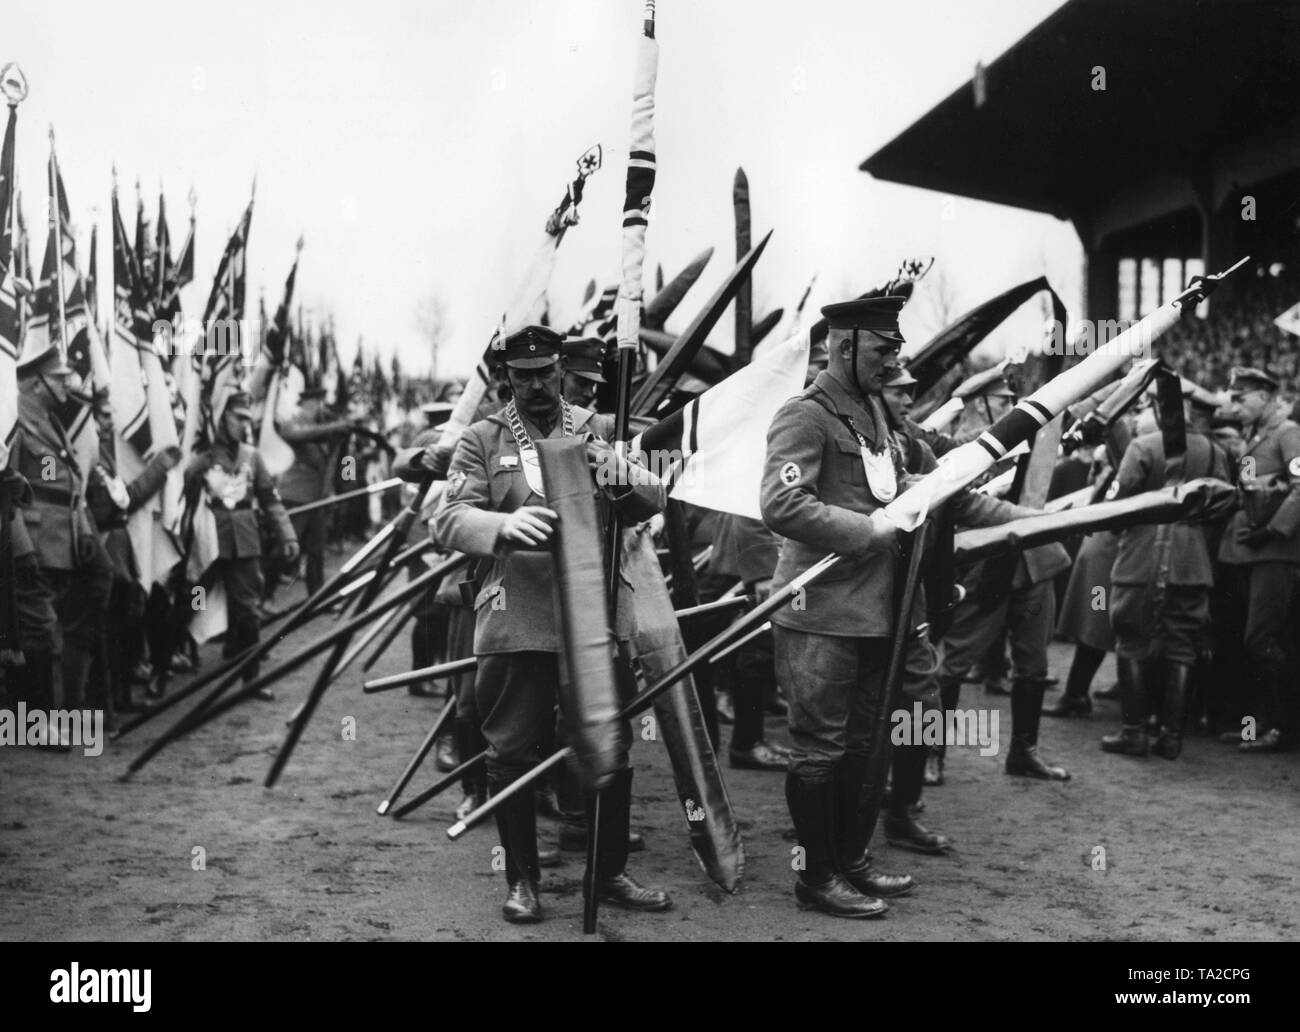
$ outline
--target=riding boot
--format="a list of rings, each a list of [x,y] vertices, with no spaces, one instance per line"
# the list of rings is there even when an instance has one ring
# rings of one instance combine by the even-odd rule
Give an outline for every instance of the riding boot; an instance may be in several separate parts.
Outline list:
[[[505,855],[506,874],[509,888],[507,899],[502,909],[503,917],[510,923],[533,923],[541,920],[541,908],[536,895],[540,879],[534,805],[532,794],[528,792],[517,792],[495,810],[499,836]],[[504,790],[510,783],[510,779],[490,778],[489,791],[493,796]]]
[[[835,818],[837,859],[840,872],[851,885],[865,896],[883,898],[906,894],[916,886],[911,876],[887,874],[876,870],[872,862],[869,847],[879,811],[879,793],[873,790],[867,754],[849,752],[836,766],[834,774],[836,809]]]
[[[887,912],[888,906],[882,899],[865,896],[839,873],[835,857],[835,782],[830,779],[808,781],[791,771],[786,778],[786,798],[802,851],[804,866],[796,882],[795,895],[801,909],[816,909],[835,916],[849,918],[866,918],[880,916]]]
[[[1186,713],[1192,667],[1187,664],[1168,662],[1166,666],[1161,730],[1159,737],[1152,747],[1153,752],[1169,760],[1176,760],[1182,751],[1182,736]]]
[[[1045,780],[1069,781],[1070,775],[1066,769],[1043,759],[1038,750],[1038,735],[1045,685],[1040,677],[1020,677],[1013,681],[1011,694],[1012,738],[1004,767],[1008,774],[1024,776]]]
[[[931,748],[925,767],[923,778],[924,785],[932,787],[941,786],[944,782],[944,764],[946,753],[946,742],[941,738],[940,744]],[[962,681],[961,677],[946,676],[939,679],[940,702],[944,716],[943,726],[948,727],[947,714],[956,708],[959,698]]]
[[[1145,732],[1146,698],[1147,697],[1144,666],[1141,660],[1117,656],[1123,727],[1119,734],[1104,736],[1101,740],[1102,751],[1137,757],[1146,757],[1150,748]]]
[[[938,854],[945,852],[952,846],[947,837],[930,831],[914,819],[913,808],[920,798],[928,749],[920,743],[895,747],[893,757],[893,792],[888,813],[884,822],[886,838],[891,844],[923,853]]]
[[[597,887],[600,900],[627,909],[643,911],[665,911],[672,908],[672,900],[664,890],[643,887],[626,873],[629,846],[631,792],[633,771],[630,767],[616,771],[609,785],[601,792],[597,848]],[[589,807],[588,826],[592,815]]]
[[[1060,717],[1087,716],[1092,712],[1092,704],[1088,692],[1091,683],[1105,656],[1105,651],[1079,643],[1076,647],[1063,694],[1054,705],[1043,710],[1046,715]]]

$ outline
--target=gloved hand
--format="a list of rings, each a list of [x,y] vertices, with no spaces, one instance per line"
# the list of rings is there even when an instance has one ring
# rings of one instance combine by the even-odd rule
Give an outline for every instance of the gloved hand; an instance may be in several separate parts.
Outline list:
[[[293,539],[284,541],[280,543],[280,557],[287,563],[291,563],[297,560],[300,554],[300,547],[298,542]]]
[[[1237,531],[1237,539],[1239,543],[1250,548],[1259,548],[1280,539],[1281,535],[1267,526],[1256,528],[1243,527]]]

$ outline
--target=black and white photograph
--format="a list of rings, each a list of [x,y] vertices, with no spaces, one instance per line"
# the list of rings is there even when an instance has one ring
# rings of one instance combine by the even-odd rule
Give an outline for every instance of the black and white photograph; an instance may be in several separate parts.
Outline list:
[[[164,964],[174,944],[331,942],[1109,943],[1089,991],[1112,1012],[1172,1005],[1240,1014],[1268,998],[1250,950],[1300,939],[1300,10],[1297,0],[396,0],[194,4],[19,0],[0,15],[0,941],[34,945],[130,943]],[[165,1014],[163,971],[64,950],[23,987],[37,1001]],[[1039,977],[1071,984],[1082,971],[1042,956]]]

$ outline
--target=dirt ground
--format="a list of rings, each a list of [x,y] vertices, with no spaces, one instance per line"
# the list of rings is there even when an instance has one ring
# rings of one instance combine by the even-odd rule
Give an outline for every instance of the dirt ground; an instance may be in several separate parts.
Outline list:
[[[460,794],[451,791],[400,822],[374,812],[436,715],[437,704],[399,691],[364,697],[358,665],[329,691],[276,789],[261,786],[290,714],[307,691],[316,663],[277,686],[276,702],[251,702],[167,749],[128,782],[118,780],[129,762],[170,722],[171,714],[106,747],[98,758],[0,747],[0,936],[7,940],[581,940],[581,856],[567,853],[564,867],[543,871],[543,924],[511,927],[499,917],[505,878],[491,869],[495,832],[491,822],[454,843],[445,834]],[[1043,720],[1044,751],[1074,772],[1068,784],[1037,783],[1004,775],[1000,757],[981,757],[975,747],[950,750],[946,786],[927,790],[924,823],[953,837],[958,847],[946,858],[923,857],[876,842],[880,867],[914,874],[921,886],[880,921],[848,922],[800,911],[794,903],[782,775],[728,771],[728,785],[744,830],[748,864],[741,890],[730,897],[707,880],[692,857],[662,744],[638,741],[633,821],[649,842],[628,867],[641,881],[669,889],[676,907],[661,916],[602,909],[598,937],[607,940],[1295,940],[1300,922],[1300,754],[1247,758],[1211,739],[1191,736],[1178,763],[1103,755],[1096,739],[1118,725],[1118,704],[1101,702],[1090,721]],[[967,685],[962,705],[999,705],[1004,743],[1011,724],[1007,701]],[[409,649],[401,638],[369,676],[406,669]],[[1063,679],[1071,650],[1058,642],[1052,649],[1052,672]],[[407,798],[436,778],[431,761],[415,778]],[[356,741],[342,740],[344,717],[356,719]],[[1113,664],[1106,663],[1094,687],[1113,683]],[[191,869],[196,846],[206,854],[206,870]],[[1093,870],[1096,846],[1105,849],[1105,871]],[[554,841],[554,826],[541,822],[543,841]],[[769,735],[783,738],[780,721],[770,720]]]

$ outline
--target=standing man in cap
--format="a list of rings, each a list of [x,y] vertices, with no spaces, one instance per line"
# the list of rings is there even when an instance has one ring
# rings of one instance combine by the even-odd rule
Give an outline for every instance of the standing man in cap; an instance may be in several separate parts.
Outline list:
[[[277,432],[294,450],[294,462],[280,479],[279,491],[286,507],[290,509],[323,499],[330,493],[340,456],[352,426],[348,419],[328,419],[324,404],[326,390],[322,387],[308,387],[301,392],[298,414],[292,420],[277,424]],[[333,513],[328,507],[316,509],[290,517],[305,563],[305,581],[308,594],[314,594],[324,583],[324,553],[328,529]]]
[[[800,906],[847,918],[881,917],[889,907],[880,897],[905,894],[915,886],[911,877],[882,874],[874,868],[867,848],[877,815],[863,805],[869,772],[878,758],[869,754],[873,728],[882,715],[891,636],[907,617],[892,613],[898,532],[882,510],[898,493],[904,462],[881,403],[881,390],[903,342],[897,319],[906,298],[885,296],[823,307],[828,326],[829,365],[803,392],[780,408],[769,429],[761,496],[762,520],[784,540],[772,583],[776,592],[832,551],[843,556],[834,572],[813,582],[772,616],[777,680],[789,694],[789,724],[793,748],[785,793],[805,861],[794,890]]]
[[[1153,751],[1171,761],[1180,755],[1192,673],[1210,631],[1210,592],[1214,580],[1205,524],[1175,523],[1134,525],[1121,531],[1111,575],[1110,616],[1115,636],[1123,721],[1121,733],[1102,737],[1101,748],[1107,752],[1143,757],[1148,754],[1146,722],[1153,673],[1160,673],[1161,731]],[[1136,437],[1125,451],[1110,495],[1116,500],[1163,488],[1172,476],[1184,481],[1206,476],[1226,480],[1230,477],[1226,452],[1202,433],[1186,432],[1184,454],[1167,461],[1161,429]],[[1162,412],[1161,424],[1168,426],[1171,420]]]
[[[222,656],[230,659],[260,639],[258,609],[264,587],[261,569],[262,547],[258,511],[269,521],[281,561],[292,564],[299,556],[299,543],[273,480],[260,453],[246,441],[252,420],[250,397],[244,391],[232,391],[218,417],[216,440],[192,459],[185,472],[186,507],[193,512],[199,491],[205,492],[215,519],[219,556],[212,566],[226,590],[228,621]],[[258,666],[252,663],[243,675],[246,682],[256,679]],[[259,698],[269,701],[275,697],[268,687],[258,692]]]
[[[944,637],[938,683],[945,712],[956,709],[963,679],[1005,636],[1010,642],[1012,668],[1011,704],[1012,740],[1003,765],[1008,774],[1046,780],[1069,780],[1069,771],[1040,757],[1037,744],[1048,672],[1048,650],[1055,624],[1055,577],[1071,564],[1063,545],[1055,542],[1024,550],[1001,561],[997,558],[976,563],[966,575],[967,598],[954,609],[952,622]],[[981,388],[987,414],[994,422],[1014,403],[1015,393],[1000,374]],[[942,784],[945,746],[940,745],[934,754],[935,764],[927,770],[926,784]],[[1018,515],[1037,514],[1017,506]],[[1002,694],[986,685],[989,694]]]
[[[58,622],[48,643],[41,634],[31,641],[38,658],[38,670],[33,673],[41,693],[60,683],[57,661],[61,659],[62,699],[48,698],[47,706],[82,707],[90,669],[99,653],[112,578],[112,568],[89,515],[85,501],[86,487],[71,443],[56,411],[70,399],[69,377],[75,374],[54,346],[18,363],[19,413],[8,461],[11,469],[27,480],[32,490],[32,503],[22,510],[27,533],[40,568],[40,579],[49,587]],[[23,595],[34,588],[38,611],[40,590],[29,582],[27,592],[20,582],[20,613]],[[47,676],[43,668],[47,647],[52,669]]]
[[[1244,427],[1245,449],[1239,460],[1240,506],[1228,524],[1219,549],[1219,560],[1229,568],[1233,595],[1246,612],[1245,643],[1261,706],[1257,738],[1244,735],[1239,750],[1248,753],[1269,753],[1293,747],[1296,741],[1297,664],[1292,630],[1300,572],[1300,428],[1278,407],[1278,382],[1262,370],[1237,367],[1231,373],[1230,396]]]
[[[603,507],[611,503],[629,523],[647,519],[665,505],[663,484],[643,470],[633,473],[607,442],[613,431],[612,419],[569,404],[562,396],[564,366],[559,335],[544,327],[529,326],[493,342],[494,357],[512,392],[512,401],[500,412],[470,426],[459,440],[449,468],[446,494],[430,525],[435,540],[448,548],[490,560],[476,597],[475,652],[479,659],[475,685],[476,708],[488,747],[487,768],[489,793],[497,793],[548,755],[553,735],[559,676],[559,644],[553,598],[554,562],[546,550],[555,513],[546,507],[534,440],[588,434],[588,455],[592,468],[611,474],[600,492]],[[631,733],[622,727],[622,769],[602,798],[597,889],[602,900],[630,909],[658,911],[672,907],[666,892],[642,887],[626,873],[632,771],[625,756]],[[539,870],[534,796],[518,792],[497,810],[497,825],[504,851],[509,889],[502,915],[510,922],[535,922],[542,916],[537,897]],[[619,619],[616,634],[623,641],[631,631]],[[631,600],[620,594],[620,616]]]
[[[605,348],[603,342],[596,338],[566,339],[561,346],[565,367],[562,389],[564,400],[570,404],[595,410],[595,402],[599,387],[606,382],[603,373],[603,359]]]

